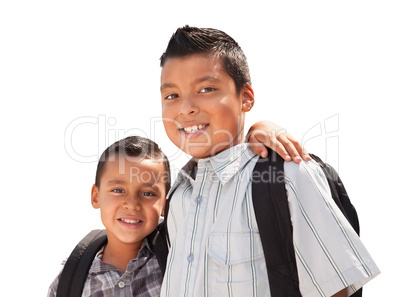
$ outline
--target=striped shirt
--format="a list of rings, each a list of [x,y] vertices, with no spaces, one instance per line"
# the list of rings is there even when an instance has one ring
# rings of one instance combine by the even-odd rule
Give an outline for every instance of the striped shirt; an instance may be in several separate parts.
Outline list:
[[[270,296],[268,278],[262,245],[255,217],[252,200],[252,173],[258,158],[245,143],[231,148],[211,158],[199,160],[197,165],[193,159],[183,167],[173,187],[175,191],[171,199],[167,224],[171,243],[164,280],[161,291],[161,297],[216,296],[225,297]],[[330,296],[348,286],[349,295],[380,272],[355,232],[332,200],[329,187],[323,173],[317,163],[311,162],[298,164],[290,162],[284,163],[288,199],[294,235],[294,242],[301,292],[303,296]],[[197,167],[196,174],[192,177],[193,166]]]
[[[104,248],[101,249],[96,256],[89,271],[84,287],[82,296],[86,297],[90,296],[103,297],[119,296],[123,297],[132,296],[144,297],[159,296],[163,275],[155,255],[151,250],[146,239],[145,239],[136,259],[130,261],[124,274],[116,267],[102,261],[102,257]],[[48,297],[55,297],[56,295],[60,274],[51,285],[48,293]]]

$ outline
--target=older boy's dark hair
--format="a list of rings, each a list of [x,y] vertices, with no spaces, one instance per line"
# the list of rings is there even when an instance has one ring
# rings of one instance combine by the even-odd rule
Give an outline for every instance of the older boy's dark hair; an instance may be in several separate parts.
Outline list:
[[[106,149],[101,156],[98,163],[96,173],[95,184],[98,188],[100,185],[100,180],[103,173],[106,162],[110,157],[118,154],[122,154],[128,157],[139,157],[143,159],[151,159],[164,164],[165,171],[160,175],[165,183],[166,191],[166,195],[170,189],[171,183],[170,164],[166,156],[156,143],[151,140],[150,139],[138,136],[131,136],[124,139],[117,141]]]
[[[214,54],[221,59],[222,66],[234,81],[238,95],[247,83],[251,85],[251,80],[247,60],[241,48],[236,41],[224,32],[216,29],[191,27],[187,25],[178,29],[172,36],[165,51],[160,59],[160,66],[163,67],[168,58],[183,58],[195,54],[206,54],[204,55]]]

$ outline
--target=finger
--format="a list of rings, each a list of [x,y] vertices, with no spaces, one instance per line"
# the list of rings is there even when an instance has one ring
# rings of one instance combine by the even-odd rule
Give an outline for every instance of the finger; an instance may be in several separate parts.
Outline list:
[[[302,154],[303,160],[307,161],[311,161],[312,159],[309,154],[307,150],[306,151],[305,147],[302,147]]]
[[[291,161],[292,159],[291,157],[281,143],[277,141],[277,138],[272,136],[270,138],[267,134],[263,133],[265,134],[260,134],[253,136],[250,137],[250,145],[251,145],[253,150],[256,154],[261,156],[264,158],[268,156],[268,151],[267,147],[277,152],[283,159],[287,161]],[[254,145],[255,149],[253,149]]]
[[[297,163],[300,163],[302,160],[298,151],[294,144],[285,137],[286,138],[279,138],[279,139],[281,143],[284,147],[289,155],[290,155],[292,160]]]
[[[289,153],[286,149],[278,139],[278,137],[274,134],[272,135],[257,135],[256,138],[267,147],[271,148],[272,150],[276,152],[286,161],[290,161],[293,159],[292,158]],[[268,155],[268,150],[267,153]]]
[[[278,141],[272,141],[271,144],[271,149],[278,153],[285,161],[291,161],[292,159],[292,158],[289,154],[285,147]]]
[[[264,144],[258,142],[252,142],[254,143],[250,143],[250,146],[253,151],[256,155],[258,155],[263,158],[266,158],[268,155],[268,150],[265,146]]]
[[[293,144],[299,155],[300,156],[306,161],[310,161],[311,159],[311,158],[306,149],[302,146],[300,142],[296,140],[292,137],[288,137],[289,141]]]

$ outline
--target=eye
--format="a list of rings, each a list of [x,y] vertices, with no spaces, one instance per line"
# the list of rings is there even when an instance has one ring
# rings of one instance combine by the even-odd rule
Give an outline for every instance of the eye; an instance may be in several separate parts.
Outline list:
[[[144,192],[142,192],[141,195],[144,196],[156,196],[156,194],[152,192],[146,191]]]
[[[116,189],[112,189],[111,192],[117,193],[120,194],[125,193],[123,189],[117,188]]]
[[[201,88],[200,93],[206,93],[211,92],[217,89],[211,87],[207,87],[202,89]]]
[[[171,94],[167,96],[166,95],[165,100],[172,100],[177,98],[180,96],[177,94]]]

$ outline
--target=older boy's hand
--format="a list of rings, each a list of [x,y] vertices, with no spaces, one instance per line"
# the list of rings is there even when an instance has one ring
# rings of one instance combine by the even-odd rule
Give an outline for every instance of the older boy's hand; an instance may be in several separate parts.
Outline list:
[[[310,162],[311,158],[307,152],[302,146],[300,142],[296,140],[281,127],[272,122],[264,121],[259,121],[252,126],[249,131],[246,138],[249,142],[252,149],[256,154],[264,158],[267,157],[268,153],[267,147],[268,147],[277,152],[284,160],[289,161],[293,160],[294,162],[299,163],[303,160]]]

